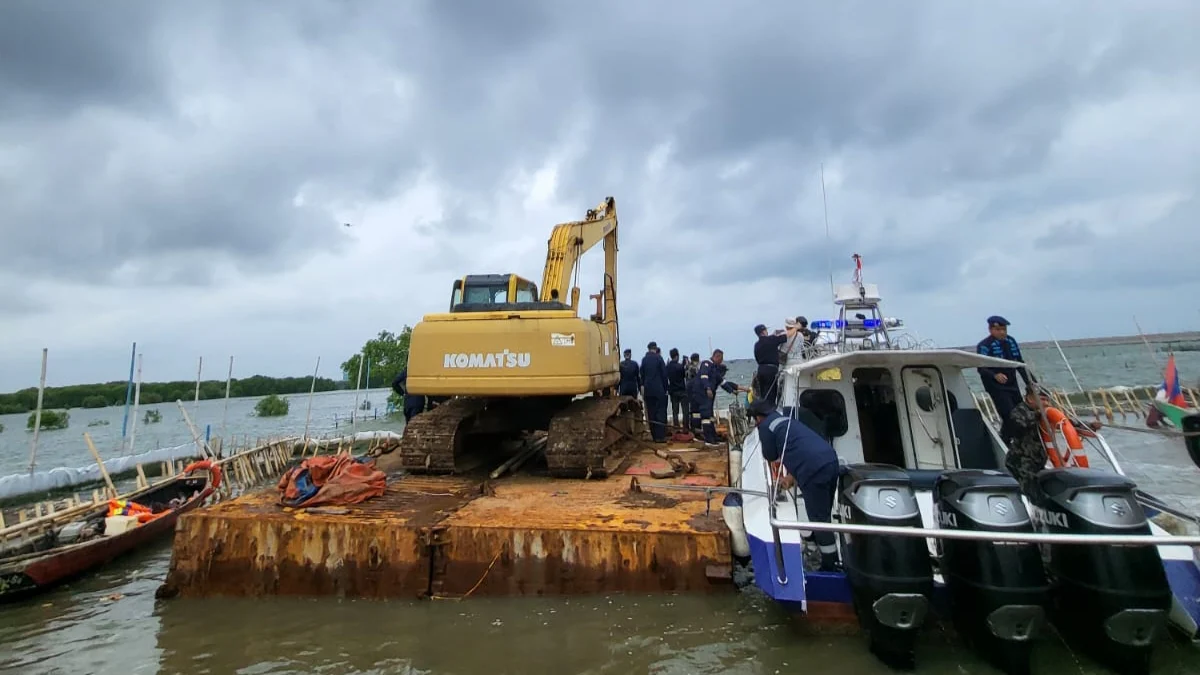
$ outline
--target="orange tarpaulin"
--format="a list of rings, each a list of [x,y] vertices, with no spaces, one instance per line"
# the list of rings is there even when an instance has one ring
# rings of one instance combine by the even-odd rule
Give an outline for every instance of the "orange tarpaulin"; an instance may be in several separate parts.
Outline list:
[[[285,473],[277,486],[280,493],[280,504],[286,506],[346,505],[359,503],[383,494],[386,487],[386,475],[374,467],[374,461],[360,461],[348,455],[311,457]]]

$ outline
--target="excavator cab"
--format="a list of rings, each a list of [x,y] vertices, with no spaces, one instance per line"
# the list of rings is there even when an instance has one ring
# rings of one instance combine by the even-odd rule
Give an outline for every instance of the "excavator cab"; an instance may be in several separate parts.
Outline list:
[[[554,300],[543,302],[539,300],[538,288],[535,283],[515,274],[488,274],[486,275],[468,275],[454,282],[449,310],[451,313],[517,310],[556,310],[569,309],[567,305]]]

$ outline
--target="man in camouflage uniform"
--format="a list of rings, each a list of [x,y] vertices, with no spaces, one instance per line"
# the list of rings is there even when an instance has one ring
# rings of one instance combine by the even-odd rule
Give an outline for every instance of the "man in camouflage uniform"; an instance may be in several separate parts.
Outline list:
[[[697,376],[700,363],[700,357],[698,353],[692,353],[690,357],[684,360],[685,374],[685,392],[691,392],[692,388],[692,382]],[[698,426],[692,422],[691,413],[691,409],[690,394],[684,396],[682,408],[685,422],[687,429],[694,433],[698,433],[700,430]]]
[[[1001,434],[1009,448],[1005,458],[1005,465],[1010,474],[1018,480],[1024,493],[1031,501],[1036,501],[1034,497],[1040,493],[1035,479],[1039,472],[1045,469],[1048,457],[1041,433],[1042,410],[1051,404],[1045,393],[1033,385],[1027,391],[1023,400],[1014,407],[1001,427]]]

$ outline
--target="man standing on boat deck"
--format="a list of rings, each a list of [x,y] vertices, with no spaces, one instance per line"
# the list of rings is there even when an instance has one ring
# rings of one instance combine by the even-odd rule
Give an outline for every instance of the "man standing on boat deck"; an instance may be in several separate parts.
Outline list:
[[[667,367],[655,342],[651,341],[647,346],[647,352],[642,360],[640,370],[642,385],[642,396],[646,410],[652,439],[656,443],[666,443],[666,420],[668,400],[668,386]]]
[[[1000,422],[1004,423],[1015,406],[1021,402],[1022,397],[1017,380],[1018,368],[978,368],[984,389],[994,403]],[[1002,316],[988,316],[989,336],[977,343],[977,354],[1024,363],[1018,342],[1007,333],[1009,322]],[[1023,367],[1019,372],[1028,387],[1033,381]]]
[[[672,348],[669,353],[670,359],[666,364],[666,371],[668,383],[668,393],[670,400],[672,420],[672,424],[675,429],[680,430],[680,412],[685,424],[689,418],[689,409],[686,388],[686,366],[680,362],[680,354],[677,348]]]
[[[780,351],[794,334],[794,330],[778,330],[773,334],[769,334],[766,326],[761,323],[754,327],[755,334],[758,338],[754,346],[754,354],[757,365],[754,381],[754,392],[756,398],[766,400],[773,404],[777,404],[779,397],[779,390],[777,383],[780,361]]]
[[[749,407],[759,434],[763,458],[770,462],[780,462],[788,473],[779,480],[779,486],[785,489],[798,486],[802,495],[808,519],[812,522],[831,522],[834,499],[840,468],[837,454],[831,444],[803,423],[780,414],[772,404],[762,400],[757,400]],[[833,532],[824,531],[812,533],[821,553],[821,571],[836,571],[838,566],[837,546]]]
[[[706,445],[716,447],[718,443],[714,419],[714,410],[716,391],[719,387],[731,394],[736,394],[741,388],[734,383],[723,381],[727,369],[723,363],[723,350],[715,349],[711,358],[700,363],[697,376],[693,381],[691,393],[691,401],[693,425],[701,428]]]
[[[632,359],[632,351],[626,348],[623,353],[624,358],[619,364],[620,379],[618,387],[618,394],[622,396],[630,396],[637,397],[641,386],[640,370],[637,362]]]
[[[1036,479],[1037,474],[1045,468],[1048,458],[1046,447],[1041,435],[1042,410],[1052,405],[1048,395],[1036,385],[1029,385],[1023,400],[1016,404],[1004,420],[1001,427],[1001,436],[1009,448],[1005,457],[1005,466],[1011,475],[1018,480],[1025,495],[1032,501],[1040,494]],[[1041,396],[1040,406],[1038,400]]]

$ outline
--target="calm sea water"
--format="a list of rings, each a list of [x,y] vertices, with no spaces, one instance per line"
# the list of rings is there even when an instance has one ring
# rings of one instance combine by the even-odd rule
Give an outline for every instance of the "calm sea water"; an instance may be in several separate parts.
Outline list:
[[[165,575],[171,554],[167,542],[37,599],[0,609],[0,672],[29,673],[195,674],[356,673],[520,674],[737,673],[769,675],[813,670],[840,675],[889,672],[867,653],[859,636],[812,633],[753,590],[705,596],[614,596],[544,599],[482,599],[430,602],[266,599],[254,600],[155,601],[152,594]],[[1177,441],[1116,430],[1106,435],[1133,476],[1162,497],[1200,510],[1200,472],[1190,465]],[[1086,388],[1157,383],[1162,373],[1143,346],[1069,348],[1068,357]],[[39,465],[87,463],[81,432],[89,431],[105,453],[114,454],[119,445],[121,409],[73,411],[70,429],[42,434]],[[966,675],[994,672],[953,639],[933,631],[924,638],[918,673]],[[307,395],[296,395],[287,418],[254,418],[252,398],[231,401],[227,423],[229,432],[252,437],[301,432]],[[138,451],[190,441],[190,436],[175,405],[158,405],[164,420],[138,432]],[[22,415],[0,418],[9,429],[0,435],[0,473],[21,470],[28,462],[29,440]],[[332,392],[313,397],[313,428],[319,432],[341,431],[353,407],[354,393]],[[1052,639],[1038,647],[1034,672],[1105,673]],[[1159,647],[1154,673],[1200,673],[1200,650],[1168,641]],[[1055,350],[1029,350],[1028,357],[1041,379],[1059,388],[1073,388],[1073,382]],[[219,433],[224,402],[201,402],[196,422]],[[1195,384],[1200,374],[1200,352],[1180,352],[1176,360],[1185,383]],[[734,362],[729,377],[748,384],[751,363]],[[359,429],[400,427],[384,420],[360,424]],[[109,426],[87,427],[89,419],[110,419]],[[370,399],[382,405],[387,391],[375,391]]]
[[[89,434],[104,458],[133,454],[130,450],[121,450],[124,410],[121,406],[97,409],[70,409],[70,426],[64,430],[43,431],[39,434],[36,458],[37,467],[42,470],[57,466],[81,466],[93,463],[83,437],[84,431]],[[289,401],[289,414],[281,417],[258,417],[253,414],[258,398],[231,398],[226,412],[224,400],[187,401],[184,406],[202,435],[208,430],[214,437],[221,436],[223,425],[229,436],[242,440],[304,433],[309,394],[294,394],[282,397]],[[176,403],[142,406],[139,418],[148,409],[159,410],[161,422],[144,425],[138,418],[134,438],[137,453],[192,442],[192,435]],[[355,409],[354,391],[333,391],[313,394],[310,428],[311,435],[349,432],[351,414]],[[7,427],[0,435],[0,476],[27,471],[33,434],[25,429],[27,414],[0,416],[0,423]],[[390,390],[379,389],[359,393],[360,403],[364,399],[379,407],[378,415],[382,416]],[[376,410],[358,412],[357,430],[379,428],[374,419]],[[135,432],[131,410],[128,431]]]

